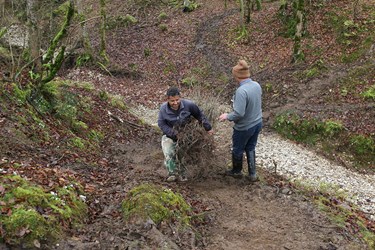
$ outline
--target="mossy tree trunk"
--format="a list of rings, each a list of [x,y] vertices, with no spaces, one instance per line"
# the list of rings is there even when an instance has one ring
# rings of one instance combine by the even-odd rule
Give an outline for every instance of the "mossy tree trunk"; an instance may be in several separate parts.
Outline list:
[[[261,0],[246,0],[246,23],[249,24],[251,20],[251,13],[256,10],[260,10],[261,8]]]
[[[241,17],[241,26],[245,25],[244,24],[245,13],[244,6],[244,0],[240,0],[240,11],[241,15],[240,13]]]
[[[100,34],[100,52],[99,54],[101,58],[104,65],[107,65],[109,61],[109,60],[106,53],[106,0],[100,0],[100,13],[101,17]]]
[[[82,0],[76,0],[76,6],[79,19],[81,27],[82,41],[85,51],[85,52],[91,59],[93,56],[93,51],[89,35],[87,31],[86,24],[86,17]]]
[[[62,46],[55,59],[54,55],[62,39],[66,37],[68,28],[73,17],[74,11],[74,4],[73,0],[70,0],[68,6],[66,15],[65,20],[60,30],[53,39],[42,62],[43,62],[43,72],[42,77],[40,80],[41,85],[53,80],[53,79],[60,68],[62,64],[64,58],[65,46]]]
[[[38,23],[39,17],[38,19],[38,14],[40,6],[39,5],[37,0],[27,0],[26,10],[27,12],[27,21],[29,34],[29,38],[28,42],[30,53],[31,61],[33,61],[34,69],[35,72],[39,72],[41,69],[41,58],[40,49],[41,49],[39,32]]]
[[[301,42],[305,32],[305,17],[304,0],[296,0],[293,4],[294,8],[294,13],[295,11],[294,17],[296,24],[294,38],[294,42],[293,55],[292,62],[296,63],[300,62],[304,60],[304,54],[301,47]]]
[[[246,0],[246,23],[248,23],[249,24],[251,20],[251,15],[252,7],[251,9],[252,1],[253,0]]]
[[[353,3],[353,20],[357,20],[357,19],[359,12],[361,0],[354,0]]]

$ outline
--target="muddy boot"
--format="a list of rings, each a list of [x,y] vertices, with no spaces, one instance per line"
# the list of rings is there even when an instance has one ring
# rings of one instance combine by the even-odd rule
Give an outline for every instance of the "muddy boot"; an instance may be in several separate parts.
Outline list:
[[[249,174],[248,179],[252,182],[258,181],[258,177],[256,173],[256,166],[255,155],[255,151],[248,151],[250,152],[246,152],[247,159],[248,169]]]
[[[232,176],[232,177],[241,178],[242,176],[242,157],[236,157],[236,156],[232,154],[232,166],[233,166],[231,170],[227,170],[225,173],[225,175]]]

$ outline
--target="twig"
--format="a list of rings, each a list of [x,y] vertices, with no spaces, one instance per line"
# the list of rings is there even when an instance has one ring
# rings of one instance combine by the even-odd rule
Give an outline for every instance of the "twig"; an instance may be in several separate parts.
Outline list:
[[[278,195],[280,190],[278,186],[274,185],[273,185],[277,190],[276,191],[276,195]]]
[[[59,161],[65,157],[65,152],[61,157],[56,160],[50,163],[52,164],[49,165],[57,165]]]
[[[322,228],[328,228],[332,229],[339,228],[338,226],[326,226],[317,224],[312,222],[311,224],[314,224],[312,225],[318,226]]]
[[[277,163],[273,158],[274,170],[275,175],[277,172]]]
[[[142,126],[128,121],[126,120],[124,120],[117,116],[113,114],[109,111],[108,110],[108,115],[112,118],[113,118],[117,121],[121,123],[127,123],[127,124],[137,128],[142,128]]]

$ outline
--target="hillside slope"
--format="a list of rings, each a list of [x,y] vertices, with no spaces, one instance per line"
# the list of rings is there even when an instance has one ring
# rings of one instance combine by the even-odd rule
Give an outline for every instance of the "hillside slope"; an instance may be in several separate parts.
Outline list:
[[[226,108],[235,87],[230,74],[231,68],[239,58],[246,58],[252,66],[252,78],[261,83],[264,91],[264,133],[270,131],[277,115],[284,111],[293,110],[302,117],[341,120],[348,132],[375,136],[374,122],[375,112],[373,99],[364,99],[358,93],[374,85],[374,52],[373,37],[374,23],[367,20],[374,18],[374,8],[371,0],[362,1],[363,6],[357,18],[366,28],[353,42],[362,48],[337,44],[336,28],[328,21],[351,13],[349,1],[330,1],[314,7],[314,13],[309,13],[307,27],[309,34],[304,41],[306,61],[296,65],[291,63],[293,40],[282,36],[281,21],[277,18],[278,2],[265,2],[261,10],[253,13],[248,39],[238,39],[239,10],[235,2],[228,2],[225,8],[223,1],[199,1],[201,7],[185,14],[180,7],[145,1],[115,1],[107,2],[109,21],[131,13],[139,21],[132,25],[116,25],[107,31],[107,52],[111,62],[108,72],[96,67],[71,67],[67,62],[56,80],[61,81],[67,103],[78,103],[80,119],[89,126],[71,132],[63,119],[37,113],[27,101],[21,102],[11,96],[12,86],[7,82],[1,92],[0,113],[0,171],[5,174],[17,173],[48,188],[51,171],[58,180],[61,172],[73,174],[82,184],[86,193],[89,210],[84,226],[67,230],[67,235],[57,244],[43,244],[44,249],[274,249],[370,249],[358,233],[359,227],[352,217],[340,228],[314,205],[314,195],[301,195],[297,188],[281,177],[260,168],[261,182],[254,184],[223,177],[220,173],[228,167],[230,148],[229,125],[216,124],[216,169],[209,169],[204,176],[194,177],[186,184],[165,182],[166,171],[162,165],[163,157],[160,146],[160,131],[146,122],[143,117],[148,110],[155,111],[149,116],[155,118],[155,113],[163,100],[167,86],[178,85],[185,97],[193,99],[196,87],[202,91],[202,98],[214,96]],[[203,220],[196,221],[191,230],[182,230],[174,224],[126,223],[121,215],[121,202],[132,188],[142,183],[153,183],[180,193],[194,208],[194,213]],[[355,171],[345,155],[332,154],[315,146],[311,147]],[[99,47],[98,24],[95,19],[89,23],[94,46]],[[324,197],[319,204],[336,203],[354,213],[359,212],[347,203]],[[87,1],[88,11],[94,16],[99,12],[97,1]],[[342,64],[343,57],[358,51],[360,59]],[[374,223],[361,213],[366,227],[374,233]],[[360,170],[372,173],[374,169],[371,162]],[[94,130],[99,139],[86,136],[85,132]],[[137,116],[135,109],[144,114]],[[0,248],[9,249],[5,244]]]

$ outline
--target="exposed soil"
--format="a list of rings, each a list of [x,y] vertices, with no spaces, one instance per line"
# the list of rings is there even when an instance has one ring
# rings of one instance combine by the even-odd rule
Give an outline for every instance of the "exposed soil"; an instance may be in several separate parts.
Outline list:
[[[209,169],[201,176],[192,175],[187,183],[167,183],[160,143],[160,132],[147,126],[141,128],[127,123],[121,123],[108,117],[104,110],[98,107],[98,121],[105,121],[111,136],[106,139],[95,164],[79,159],[90,156],[77,155],[76,161],[68,160],[56,166],[76,173],[91,189],[88,196],[90,215],[86,224],[81,228],[77,229],[56,245],[45,247],[52,249],[259,249],[366,249],[366,245],[358,240],[348,231],[334,225],[311,201],[296,193],[282,178],[260,170],[262,181],[252,184],[243,179],[233,179],[220,175],[228,166],[230,154],[230,140],[231,128],[229,124],[217,124],[215,137],[217,169]],[[161,22],[168,27],[164,33],[160,29],[156,14],[148,16],[148,11],[136,13],[143,19],[136,25],[108,32],[107,52],[112,64],[118,65],[123,72],[109,76],[96,69],[73,69],[65,68],[59,77],[66,79],[91,82],[98,89],[124,96],[130,108],[142,106],[155,111],[164,99],[165,90],[172,85],[179,85],[187,98],[192,90],[181,81],[195,70],[203,70],[200,81],[208,84],[207,92],[217,94],[221,104],[229,103],[230,97],[236,86],[230,81],[230,69],[241,56],[251,61],[253,78],[263,84],[273,83],[273,92],[266,92],[264,96],[265,133],[275,115],[282,110],[293,109],[324,116],[340,109],[352,123],[346,123],[352,128],[359,127],[354,116],[362,116],[368,133],[374,133],[374,128],[369,121],[373,119],[375,110],[364,107],[359,103],[347,105],[340,102],[328,105],[323,101],[327,89],[339,78],[347,73],[347,66],[332,66],[320,77],[313,80],[299,80],[294,73],[308,67],[310,62],[296,66],[290,65],[291,41],[279,37],[272,21],[278,6],[277,2],[270,3],[260,12],[254,12],[253,21],[256,34],[245,44],[228,44],[228,36],[238,20],[238,8],[231,2],[224,8],[222,1],[204,1],[201,7],[190,13],[184,13],[179,9],[171,8],[163,9],[169,17]],[[127,223],[123,221],[120,210],[121,203],[130,189],[142,183],[155,183],[181,193],[198,213],[204,214],[204,221],[194,223],[194,230],[181,230],[173,224],[154,225],[149,222]],[[8,119],[9,115],[0,109],[1,134],[6,140],[2,140],[0,146],[1,158],[29,160],[44,163],[62,159],[63,154],[55,155],[57,150],[46,150],[48,144],[39,150],[31,141],[11,138],[12,123]],[[108,12],[117,15],[128,13],[122,6],[122,1],[111,1],[108,5]],[[133,121],[130,114],[116,113],[124,120]],[[261,33],[265,29],[270,31],[266,40]],[[322,47],[332,49],[329,39]],[[152,51],[149,57],[145,56],[145,49]],[[159,13],[162,9],[155,8],[152,13]],[[279,50],[270,50],[274,46]],[[154,112],[150,116],[156,118]]]

